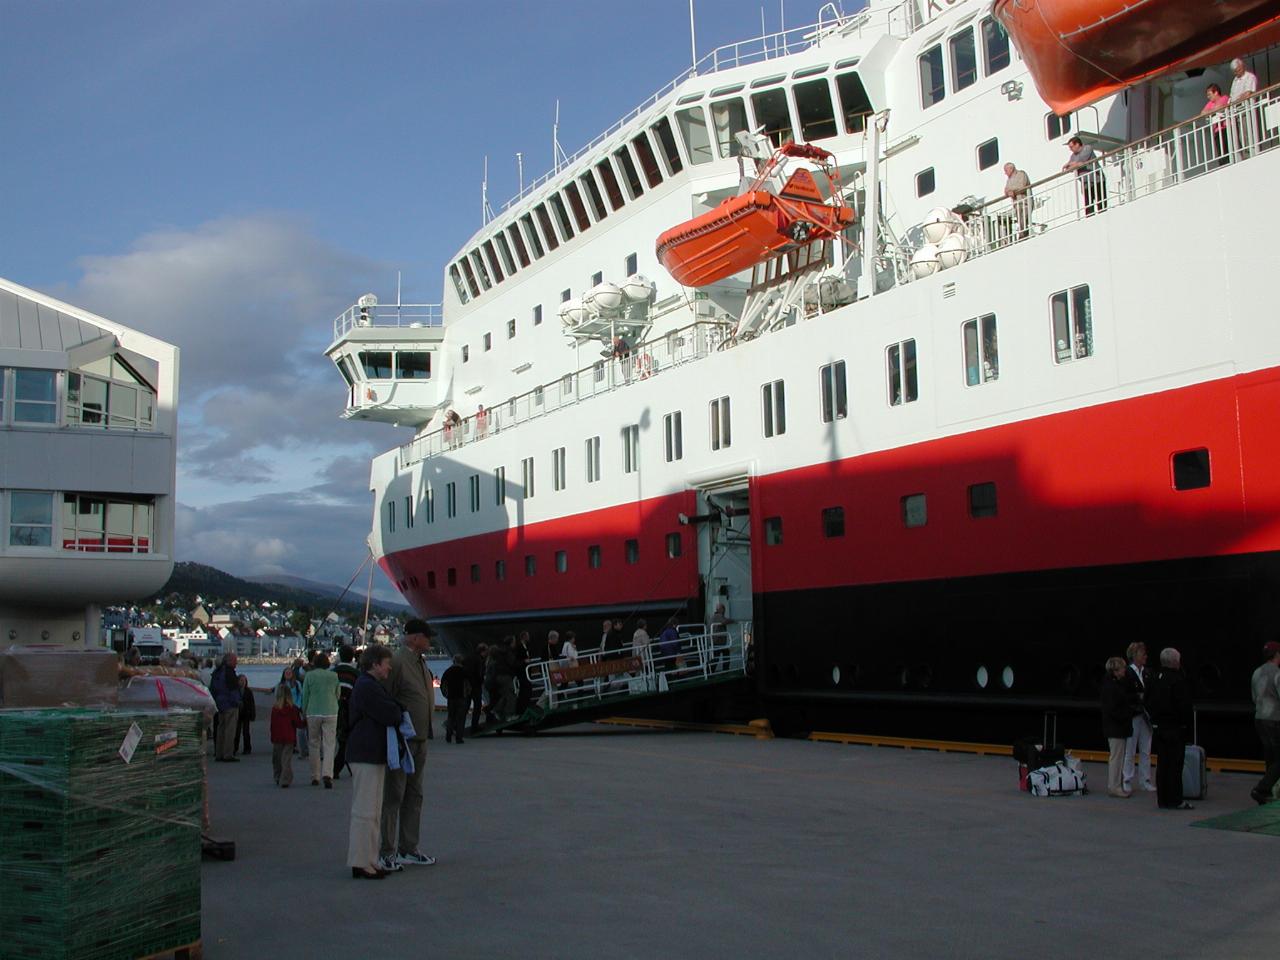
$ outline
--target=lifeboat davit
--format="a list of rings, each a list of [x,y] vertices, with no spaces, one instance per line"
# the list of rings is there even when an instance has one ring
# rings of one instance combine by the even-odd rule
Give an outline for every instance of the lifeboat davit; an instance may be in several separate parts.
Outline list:
[[[683,286],[700,287],[725,279],[791,248],[840,233],[854,220],[854,211],[843,202],[831,152],[811,145],[788,143],[779,148],[743,194],[726,200],[712,210],[664,232],[657,240],[656,256],[675,280]],[[811,171],[798,168],[776,194],[762,187],[786,156],[814,160],[828,180],[831,200],[825,200]]]
[[[1062,115],[1147,78],[1170,72],[1214,65],[1280,41],[1280,9],[1274,0],[1028,0],[997,0],[993,10],[1012,38],[1034,78],[1041,97]]]

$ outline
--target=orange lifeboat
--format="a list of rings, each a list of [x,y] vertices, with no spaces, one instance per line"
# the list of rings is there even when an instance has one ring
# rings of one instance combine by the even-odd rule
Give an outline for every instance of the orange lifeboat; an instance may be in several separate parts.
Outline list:
[[[1034,78],[1041,97],[1061,115],[1143,80],[1173,71],[1213,65],[1280,41],[1280,10],[1274,0],[1036,0],[997,0],[993,10],[1012,38]]]
[[[813,145],[789,143],[776,150],[745,193],[722,202],[718,207],[664,232],[657,240],[656,256],[675,280],[683,286],[700,287],[715,283],[769,259],[792,247],[836,235],[854,220],[854,211],[843,202],[831,153]],[[768,179],[786,156],[816,161],[828,181],[830,200],[825,200],[812,173],[805,169],[796,170],[776,194],[762,188]]]

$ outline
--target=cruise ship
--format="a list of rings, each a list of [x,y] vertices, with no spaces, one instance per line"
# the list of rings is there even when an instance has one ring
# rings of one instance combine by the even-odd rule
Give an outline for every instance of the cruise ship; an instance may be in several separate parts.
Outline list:
[[[335,321],[329,352],[347,386],[345,417],[413,427],[413,439],[373,460],[371,550],[386,576],[456,651],[516,630],[576,629],[580,648],[595,646],[603,617],[705,623],[719,604],[750,638],[757,704],[781,732],[834,729],[999,738],[1035,732],[1082,744],[1097,739],[1096,698],[1104,660],[1136,640],[1180,649],[1198,701],[1200,742],[1235,756],[1251,752],[1248,678],[1280,621],[1280,432],[1280,330],[1272,317],[1280,130],[1280,54],[1264,33],[1243,58],[1259,92],[1205,116],[1207,84],[1232,89],[1231,49],[1216,35],[1196,61],[1181,47],[1161,71],[1145,49],[1131,81],[1066,92],[1070,110],[1050,106],[1005,4],[971,0],[876,0],[849,16],[827,3],[811,25],[721,47],[523,190],[468,238],[445,268],[442,303],[414,306],[366,295]],[[748,268],[735,259],[756,236],[725,211],[788,208],[802,179],[827,207],[852,212],[820,222],[794,215]],[[1006,164],[1027,175],[1030,190],[1006,196]],[[1095,154],[1086,167],[1067,169],[1073,137]],[[693,237],[697,270],[671,250]]]

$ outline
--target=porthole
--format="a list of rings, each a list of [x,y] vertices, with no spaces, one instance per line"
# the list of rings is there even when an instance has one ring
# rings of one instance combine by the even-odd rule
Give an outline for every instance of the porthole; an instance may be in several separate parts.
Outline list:
[[[985,665],[979,665],[975,673],[975,683],[979,689],[986,689],[988,685],[990,678],[988,670]]]
[[[1010,666],[1005,666],[1001,674],[1001,684],[1006,689],[1011,689],[1015,681],[1014,669]]]
[[[833,685],[837,686],[840,685],[842,673],[839,665],[834,665],[831,671],[831,677]]]

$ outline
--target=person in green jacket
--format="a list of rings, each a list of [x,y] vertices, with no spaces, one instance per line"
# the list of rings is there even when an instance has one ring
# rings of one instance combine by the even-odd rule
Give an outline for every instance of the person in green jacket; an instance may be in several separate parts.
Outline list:
[[[318,653],[313,663],[313,668],[307,671],[303,683],[301,709],[307,720],[313,786],[318,785],[322,777],[325,789],[332,789],[336,743],[339,678],[335,672],[329,670],[328,656]]]

